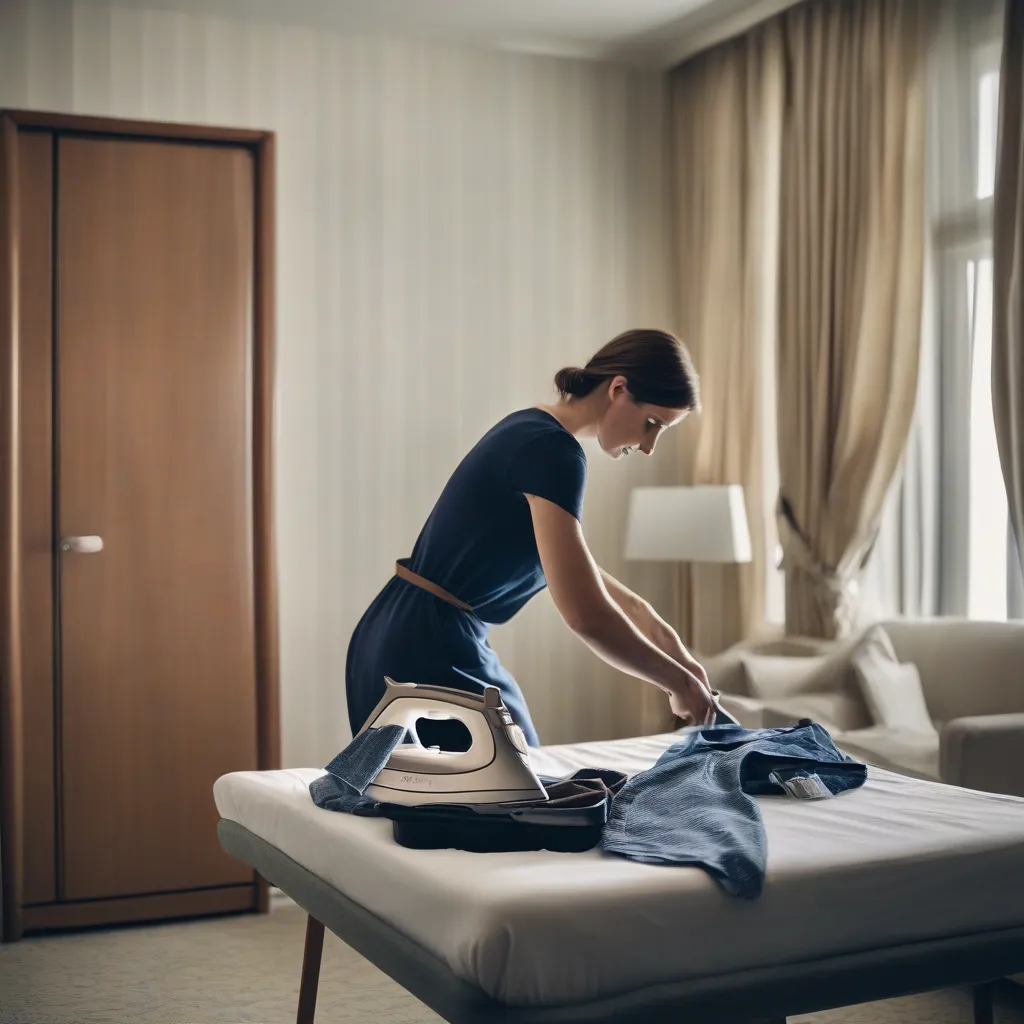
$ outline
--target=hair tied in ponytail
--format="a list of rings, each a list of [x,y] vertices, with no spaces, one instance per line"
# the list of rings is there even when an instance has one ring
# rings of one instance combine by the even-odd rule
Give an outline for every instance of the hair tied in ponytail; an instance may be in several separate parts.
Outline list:
[[[566,366],[555,375],[555,385],[563,398],[584,398],[603,382],[620,375],[626,379],[628,389],[635,401],[671,409],[683,409],[700,412],[699,378],[694,368],[687,348],[674,334],[658,329],[632,329],[621,334],[608,343],[591,358],[584,368]]]
[[[568,397],[580,397],[586,393],[587,372],[579,367],[565,367],[555,375],[555,385],[561,394]]]

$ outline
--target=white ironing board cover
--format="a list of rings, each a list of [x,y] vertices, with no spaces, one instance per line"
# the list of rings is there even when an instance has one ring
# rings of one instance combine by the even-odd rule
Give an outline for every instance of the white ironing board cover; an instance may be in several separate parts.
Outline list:
[[[780,798],[759,799],[770,849],[765,890],[755,902],[728,896],[700,869],[637,864],[596,850],[577,855],[543,852],[476,854],[453,850],[416,851],[395,844],[390,821],[321,810],[312,803],[307,786],[324,771],[313,768],[227,774],[216,781],[213,794],[221,817],[237,822],[437,956],[457,975],[510,1005],[549,1005],[608,996],[643,986],[926,940],[1024,925],[1024,799],[975,792],[870,769],[865,787],[831,800],[803,802]],[[667,735],[539,748],[531,754],[537,772],[562,777],[582,767],[605,767],[633,774],[651,765],[679,736]]]

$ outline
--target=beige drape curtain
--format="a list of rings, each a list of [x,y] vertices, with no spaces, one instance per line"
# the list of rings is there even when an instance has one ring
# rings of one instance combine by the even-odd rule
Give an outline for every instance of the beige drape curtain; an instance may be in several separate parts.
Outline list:
[[[782,16],[786,66],[782,155],[777,369],[779,481],[778,524],[786,576],[786,633],[826,637],[841,636],[851,627],[855,613],[857,579],[877,532],[883,501],[906,444],[917,384],[922,303],[924,208],[924,21],[919,0],[820,0],[793,9]]]
[[[773,416],[772,393],[764,394],[763,383],[772,379],[769,361],[774,348],[778,213],[778,174],[782,103],[782,44],[777,22],[699,56],[674,72],[671,80],[676,310],[678,327],[692,353],[701,378],[702,414],[681,430],[684,480],[693,483],[738,483],[744,487],[754,560],[743,566],[692,565],[679,568],[679,620],[683,641],[700,654],[712,654],[757,631],[763,621],[767,549],[774,539],[771,507],[766,507],[766,445],[774,447]]]
[[[842,636],[856,621],[859,574],[877,536],[884,500],[905,449],[917,390],[922,311],[925,215],[924,144],[927,0],[812,0],[676,69],[671,82],[677,321],[701,375],[704,410],[695,429],[683,431],[682,476],[687,483],[742,483],[750,517],[754,562],[745,566],[685,566],[680,569],[679,616],[683,639],[699,654],[713,653],[762,630],[767,573],[773,572],[775,537],[781,542],[786,580],[786,633],[828,637]],[[767,456],[765,445],[777,446],[777,458]]]
[[[1024,567],[1024,280],[1024,125],[1024,1],[1007,0],[1000,78],[999,122],[993,222],[993,293],[992,398],[998,449],[1007,492],[1009,513],[1020,556]]]

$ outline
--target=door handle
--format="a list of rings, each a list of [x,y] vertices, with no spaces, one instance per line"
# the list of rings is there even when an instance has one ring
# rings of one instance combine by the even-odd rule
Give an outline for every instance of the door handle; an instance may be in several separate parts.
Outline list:
[[[85,554],[97,553],[103,550],[103,539],[98,536],[71,536],[62,538],[60,544],[60,549],[65,552]]]

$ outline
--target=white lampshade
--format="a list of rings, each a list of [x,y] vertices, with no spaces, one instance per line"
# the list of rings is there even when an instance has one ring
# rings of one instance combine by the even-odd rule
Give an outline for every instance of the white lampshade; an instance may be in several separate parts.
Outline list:
[[[741,485],[700,485],[691,487],[637,487],[631,492],[625,554],[628,560],[739,563],[752,561],[751,544],[743,491]]]

